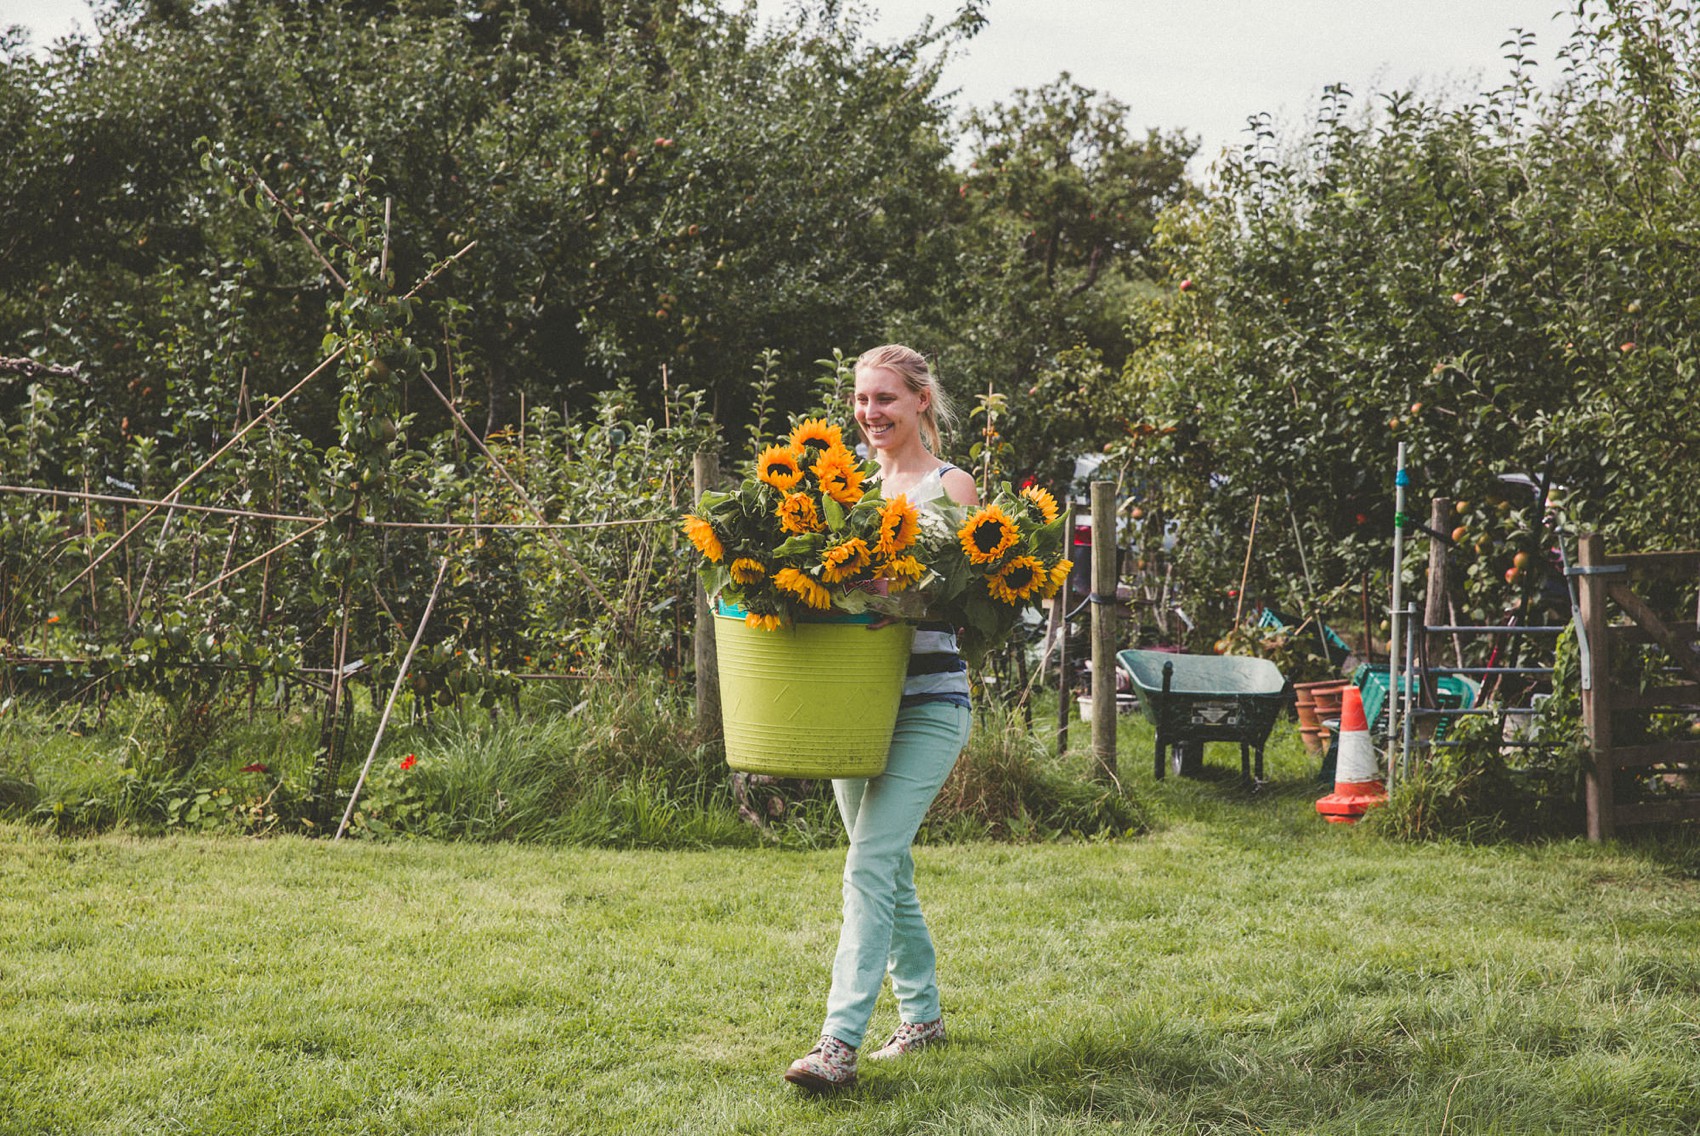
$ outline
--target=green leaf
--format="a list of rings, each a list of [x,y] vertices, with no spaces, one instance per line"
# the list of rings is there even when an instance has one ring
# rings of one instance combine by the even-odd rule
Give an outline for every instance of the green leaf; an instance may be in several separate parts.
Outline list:
[[[846,523],[846,516],[842,506],[832,497],[823,495],[822,500],[823,510],[829,529],[835,533],[842,531]]]

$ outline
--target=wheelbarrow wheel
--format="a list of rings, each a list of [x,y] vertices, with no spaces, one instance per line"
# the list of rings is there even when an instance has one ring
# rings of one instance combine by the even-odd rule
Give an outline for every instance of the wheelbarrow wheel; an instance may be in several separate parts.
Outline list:
[[[1180,741],[1171,744],[1171,767],[1174,773],[1182,777],[1196,778],[1202,775],[1203,763],[1203,743],[1198,741]]]

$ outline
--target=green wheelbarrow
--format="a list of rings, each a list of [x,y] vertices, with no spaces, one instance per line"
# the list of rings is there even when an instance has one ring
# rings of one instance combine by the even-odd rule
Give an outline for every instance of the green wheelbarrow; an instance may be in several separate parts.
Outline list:
[[[1160,781],[1166,774],[1165,749],[1175,773],[1192,777],[1201,773],[1204,743],[1214,741],[1239,743],[1243,778],[1249,783],[1262,782],[1265,744],[1278,714],[1292,700],[1291,688],[1274,662],[1250,657],[1175,654],[1143,650],[1125,650],[1118,654],[1119,665],[1131,675],[1143,713],[1156,730],[1154,774]]]

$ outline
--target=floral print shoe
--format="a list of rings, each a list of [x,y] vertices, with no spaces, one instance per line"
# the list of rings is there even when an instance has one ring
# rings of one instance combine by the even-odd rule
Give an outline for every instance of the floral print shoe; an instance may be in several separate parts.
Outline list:
[[[829,1035],[822,1035],[816,1046],[807,1055],[794,1061],[784,1075],[786,1080],[808,1090],[819,1092],[845,1088],[853,1084],[856,1078],[856,1051],[845,1043]]]
[[[883,1060],[898,1057],[935,1043],[946,1041],[945,1027],[942,1017],[934,1021],[925,1023],[902,1023],[883,1047],[868,1056],[868,1060]]]

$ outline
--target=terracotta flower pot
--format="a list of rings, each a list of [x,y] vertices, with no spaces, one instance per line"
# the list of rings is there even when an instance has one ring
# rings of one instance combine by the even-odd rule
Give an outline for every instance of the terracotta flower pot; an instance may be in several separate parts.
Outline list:
[[[1340,703],[1343,690],[1349,684],[1343,680],[1324,680],[1318,682],[1295,684],[1296,706],[1303,743],[1309,752],[1318,753],[1325,751],[1329,740],[1329,732],[1322,724],[1323,718],[1337,718],[1340,711]]]

